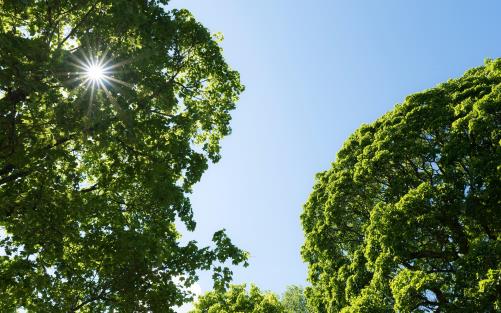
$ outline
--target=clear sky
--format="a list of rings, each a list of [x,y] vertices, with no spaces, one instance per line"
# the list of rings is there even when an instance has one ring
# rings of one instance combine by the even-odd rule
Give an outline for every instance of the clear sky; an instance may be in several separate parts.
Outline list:
[[[215,230],[225,228],[235,243],[251,253],[250,267],[234,269],[236,283],[253,282],[263,289],[282,293],[288,284],[306,284],[307,268],[299,256],[303,238],[299,215],[313,185],[315,173],[329,168],[344,140],[363,123],[369,123],[403,100],[406,95],[426,89],[450,78],[458,77],[469,68],[481,65],[485,58],[501,57],[501,1],[416,0],[402,1],[364,1],[206,0],[175,0],[168,7],[187,8],[212,32],[222,32],[226,38],[223,43],[224,55],[233,68],[239,71],[246,88],[233,114],[233,133],[223,141],[222,158],[218,164],[211,165],[196,187],[191,198],[198,224],[196,233],[187,236],[206,244]],[[212,287],[209,275],[203,274],[200,283],[203,292]]]

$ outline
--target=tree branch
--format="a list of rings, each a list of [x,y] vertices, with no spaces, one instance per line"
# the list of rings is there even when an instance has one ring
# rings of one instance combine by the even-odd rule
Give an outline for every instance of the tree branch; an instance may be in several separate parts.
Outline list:
[[[98,189],[98,183],[95,184],[86,188],[85,188],[78,190],[82,193],[87,193]]]
[[[76,31],[85,21],[92,12],[93,11],[94,11],[98,2],[95,2],[92,6],[85,14],[82,18],[72,29],[64,39],[60,42],[59,42],[57,47],[56,50],[59,50],[66,41],[74,35]]]

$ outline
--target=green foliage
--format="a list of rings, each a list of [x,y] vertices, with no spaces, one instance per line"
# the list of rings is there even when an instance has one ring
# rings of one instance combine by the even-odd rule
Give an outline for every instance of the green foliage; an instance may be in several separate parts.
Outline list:
[[[248,293],[245,284],[243,285],[232,285],[228,291],[218,290],[211,291],[200,297],[195,304],[195,308],[191,313],[261,313],[259,312],[268,313],[278,312],[283,313],[310,313],[303,288],[295,285],[288,286],[281,299],[271,292],[261,292],[259,288],[252,284]]]
[[[314,189],[305,205],[301,221],[307,238],[302,251],[303,259],[309,263],[309,276],[312,286],[306,290],[308,300],[317,312],[426,312],[439,310],[443,312],[492,312],[501,310],[501,240],[500,235],[501,215],[501,59],[486,61],[485,66],[469,70],[461,78],[452,80],[420,93],[409,96],[405,101],[370,125],[363,125],[344,144],[330,170],[318,174]]]
[[[283,313],[287,312],[280,302],[276,295],[270,292],[262,292],[255,285],[251,285],[249,291],[246,290],[246,284],[241,285],[232,285],[227,291],[219,290],[210,291],[199,297],[198,301],[195,304],[195,309],[190,312],[192,313]]]
[[[189,286],[197,279],[196,271],[214,268],[217,287],[225,286],[231,277],[226,261],[236,264],[245,262],[247,255],[233,245],[223,231],[214,234],[214,247],[198,247],[196,242],[181,244],[175,222],[180,219],[190,231],[195,228],[191,206],[187,196],[210,162],[219,160],[220,139],[230,133],[230,113],[243,89],[237,72],[230,69],[223,58],[216,39],[185,10],[164,11],[167,1],[140,1],[118,0],[90,1],[32,1],[5,0],[0,3],[0,224],[3,234],[0,238],[0,312],[12,312],[21,306],[32,312],[173,312],[170,307],[191,300],[182,285]],[[81,70],[74,66],[75,60],[90,56],[105,56],[116,66],[112,76],[126,84],[115,83],[91,92],[70,74]]]
[[[281,299],[281,302],[285,309],[285,312],[290,313],[306,313],[310,312],[306,299],[303,287],[292,285],[287,287]]]

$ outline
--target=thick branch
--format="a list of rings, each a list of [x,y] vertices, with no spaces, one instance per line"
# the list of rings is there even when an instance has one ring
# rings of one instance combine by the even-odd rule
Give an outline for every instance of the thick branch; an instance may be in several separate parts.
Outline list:
[[[98,183],[95,184],[86,188],[81,189],[80,192],[83,193],[87,193],[98,189]]]
[[[103,288],[100,293],[94,296],[92,296],[87,299],[83,301],[79,304],[73,308],[70,309],[70,312],[76,312],[85,306],[95,301],[99,300],[103,300],[106,298],[104,298],[106,290],[106,288]]]
[[[60,42],[59,43],[56,49],[57,50],[59,50],[66,41],[74,35],[76,31],[86,20],[95,9],[97,4],[97,2],[95,2],[92,6],[85,14],[82,18],[72,29],[64,39]]]
[[[18,171],[8,176],[1,179],[0,180],[0,185],[16,180],[18,178],[26,176],[32,172],[31,170],[29,171],[25,170],[25,171],[20,170],[22,171]]]

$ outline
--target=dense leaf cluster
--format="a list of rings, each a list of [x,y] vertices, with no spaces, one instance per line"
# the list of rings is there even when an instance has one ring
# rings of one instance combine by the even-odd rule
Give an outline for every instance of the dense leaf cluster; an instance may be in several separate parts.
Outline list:
[[[305,205],[301,221],[307,238],[301,253],[309,265],[309,279],[313,286],[306,291],[308,299],[318,312],[491,312],[501,310],[501,88],[501,59],[486,61],[485,66],[469,70],[461,78],[450,80],[431,89],[410,96],[402,103],[370,125],[361,126],[344,144],[330,170],[318,174],[314,189]]]
[[[229,133],[230,112],[243,89],[237,72],[230,69],[223,58],[217,40],[185,10],[165,10],[168,1],[91,0],[87,1],[51,0],[4,0],[0,9],[0,312],[11,312],[21,307],[34,312],[138,312],[142,311],[171,312],[171,307],[191,299],[181,286],[190,284],[197,279],[196,270],[214,268],[217,286],[226,285],[232,273],[222,263],[228,260],[236,264],[246,261],[246,254],[234,246],[222,230],[214,235],[214,247],[198,247],[195,241],[181,245],[175,225],[179,220],[191,231],[196,226],[187,194],[211,162],[219,159],[220,139]],[[81,70],[73,64],[91,57],[105,58],[116,65],[105,89],[85,88],[74,74]]]
[[[216,290],[208,292],[199,298],[195,305],[195,309],[190,312],[193,313],[286,313],[285,308],[280,302],[276,295],[270,292],[262,292],[259,288],[252,284],[249,291],[247,291],[245,283],[244,285],[233,285],[226,291],[220,291]]]
[[[285,313],[307,313],[312,312],[308,305],[307,300],[304,293],[304,288],[300,286],[294,285],[289,285],[284,293],[281,298],[281,302],[285,309]]]
[[[231,285],[228,291],[222,290],[213,290],[208,292],[199,298],[195,304],[195,309],[191,313],[282,313],[304,313],[313,312],[309,310],[303,288],[299,286],[293,285],[288,286],[280,299],[277,295],[271,292],[263,292],[252,283],[248,292],[245,283],[243,285]]]

